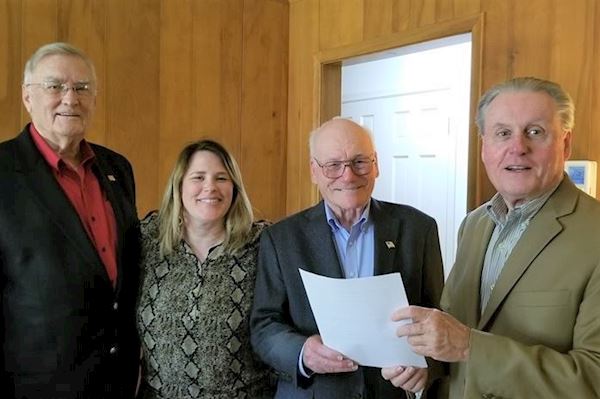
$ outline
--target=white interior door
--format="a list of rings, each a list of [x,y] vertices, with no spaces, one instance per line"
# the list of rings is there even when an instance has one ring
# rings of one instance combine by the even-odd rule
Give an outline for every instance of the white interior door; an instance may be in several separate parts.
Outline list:
[[[358,122],[373,132],[381,173],[374,188],[374,198],[411,205],[434,217],[438,225],[446,276],[454,262],[457,230],[466,212],[468,133],[470,73],[470,36],[469,40],[445,45],[422,46],[413,51],[398,57],[364,63],[357,63],[342,69],[342,115]]]

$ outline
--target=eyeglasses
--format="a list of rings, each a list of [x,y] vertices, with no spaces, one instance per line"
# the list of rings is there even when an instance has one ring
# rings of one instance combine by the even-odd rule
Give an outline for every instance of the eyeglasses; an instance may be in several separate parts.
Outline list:
[[[372,166],[375,161],[373,158],[365,157],[359,157],[351,160],[341,161],[331,161],[321,164],[316,158],[312,158],[322,170],[324,175],[328,178],[334,179],[342,176],[347,166],[351,168],[354,174],[358,176],[362,176],[371,172]]]
[[[69,90],[73,90],[78,96],[85,97],[93,96],[94,92],[93,85],[90,83],[77,83],[70,85],[63,83],[51,81],[45,81],[47,82],[33,83],[29,83],[25,84],[26,87],[33,86],[38,86],[42,88],[45,93],[52,96],[56,96],[60,95],[62,96],[66,95]]]

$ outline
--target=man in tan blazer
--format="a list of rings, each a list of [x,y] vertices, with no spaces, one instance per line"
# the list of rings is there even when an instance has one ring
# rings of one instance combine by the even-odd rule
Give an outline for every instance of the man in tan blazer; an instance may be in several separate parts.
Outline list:
[[[449,398],[600,398],[600,356],[600,203],[576,188],[563,171],[565,161],[570,154],[574,107],[571,99],[558,84],[534,78],[516,78],[491,88],[479,102],[477,122],[482,138],[482,157],[488,176],[498,192],[490,201],[469,214],[463,222],[459,234],[457,258],[443,293],[441,311],[413,306],[395,311],[394,320],[413,318],[411,322],[397,329],[398,336],[406,336],[415,352],[450,363]],[[396,385],[402,383],[399,371],[394,368],[382,369],[382,375]]]

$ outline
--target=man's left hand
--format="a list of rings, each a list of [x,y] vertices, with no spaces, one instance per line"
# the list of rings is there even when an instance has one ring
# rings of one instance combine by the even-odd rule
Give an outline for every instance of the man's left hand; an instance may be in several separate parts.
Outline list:
[[[397,328],[396,333],[399,337],[407,337],[408,342],[415,353],[432,358],[439,361],[451,362],[466,361],[469,357],[471,329],[461,323],[449,314],[436,309],[413,306],[409,306],[395,311],[392,316],[392,320],[397,321],[412,319],[412,321]]]
[[[391,382],[396,387],[412,392],[419,392],[424,389],[427,381],[428,373],[428,369],[424,368],[410,367],[396,366],[394,367],[390,367],[382,368],[381,373],[383,378]]]

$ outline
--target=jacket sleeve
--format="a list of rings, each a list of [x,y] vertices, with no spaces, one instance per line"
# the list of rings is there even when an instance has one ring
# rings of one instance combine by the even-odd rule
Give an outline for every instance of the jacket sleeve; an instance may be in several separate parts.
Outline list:
[[[251,314],[250,323],[251,343],[254,350],[263,361],[274,369],[280,378],[296,385],[302,385],[306,382],[304,378],[298,376],[297,367],[301,349],[307,337],[295,329],[291,324],[289,313],[289,302],[281,269],[286,261],[278,256],[277,249],[268,228],[261,236],[253,308]]]

